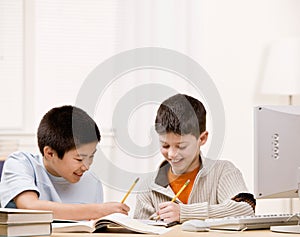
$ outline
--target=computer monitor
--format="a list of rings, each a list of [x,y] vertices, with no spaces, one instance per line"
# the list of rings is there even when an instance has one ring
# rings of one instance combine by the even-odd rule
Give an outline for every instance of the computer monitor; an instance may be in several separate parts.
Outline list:
[[[300,106],[258,106],[254,108],[254,191],[256,198],[289,198],[300,197],[298,194],[300,185]],[[271,231],[290,233],[295,233],[300,234],[300,225],[292,225],[290,226],[271,226]]]
[[[258,106],[254,108],[254,191],[256,198],[291,198],[298,197],[298,186],[300,171],[300,106]]]

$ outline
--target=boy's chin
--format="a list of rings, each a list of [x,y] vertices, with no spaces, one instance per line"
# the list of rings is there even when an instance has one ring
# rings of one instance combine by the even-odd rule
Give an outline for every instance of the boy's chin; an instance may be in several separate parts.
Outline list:
[[[184,174],[185,172],[185,170],[172,167],[172,170],[173,174],[178,175]]]
[[[75,183],[79,182],[81,177],[76,176],[74,177],[68,178],[67,181],[71,183]]]

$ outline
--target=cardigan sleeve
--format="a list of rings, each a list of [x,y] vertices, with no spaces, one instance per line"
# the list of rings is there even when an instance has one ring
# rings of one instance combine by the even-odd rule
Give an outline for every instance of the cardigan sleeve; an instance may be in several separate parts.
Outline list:
[[[152,204],[151,196],[151,192],[147,191],[148,192],[142,192],[137,195],[136,199],[136,203],[134,215],[134,218],[139,219],[148,219],[154,212],[155,214],[155,208]]]
[[[222,171],[219,177],[217,187],[218,203],[222,203],[227,200],[231,199],[235,196],[240,193],[248,193],[248,191],[241,172],[240,171],[240,170],[235,167],[231,162],[227,161],[224,166]]]
[[[229,216],[244,216],[253,215],[255,207],[246,202],[234,199],[238,194],[243,193],[248,193],[244,180],[240,171],[230,162],[226,161],[222,167],[221,171],[217,180],[216,192],[217,198],[217,203],[213,204],[204,203],[180,204],[180,223],[190,219],[222,218]],[[209,200],[209,195],[207,192],[207,196]],[[201,188],[199,186],[199,191]]]
[[[229,216],[247,216],[255,214],[252,208],[248,203],[244,202],[238,202],[231,200],[229,200],[225,202],[224,203],[212,205],[208,205],[208,203],[204,203],[184,204],[180,204],[180,221],[181,223],[188,220],[193,219],[198,219],[217,218],[221,218]]]
[[[254,215],[254,210],[250,204],[238,198],[240,193],[248,193],[246,186],[241,173],[231,162],[223,161],[217,164],[208,176],[204,178],[205,182],[205,188],[203,188],[204,182],[198,182],[193,188],[193,200],[188,204],[179,203],[180,207],[180,222],[192,219],[221,218],[228,216],[235,216]],[[170,199],[165,192],[157,192],[148,187],[148,191],[141,193],[137,195],[136,207],[134,217],[142,219],[149,218],[158,208],[158,204],[162,202],[170,201]]]

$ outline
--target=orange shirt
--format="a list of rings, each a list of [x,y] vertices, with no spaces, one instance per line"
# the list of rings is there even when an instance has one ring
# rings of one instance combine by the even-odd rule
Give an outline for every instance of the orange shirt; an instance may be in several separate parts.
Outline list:
[[[199,167],[188,173],[177,175],[173,174],[170,167],[169,171],[168,172],[168,178],[170,185],[172,189],[175,194],[178,192],[188,179],[191,181],[179,196],[178,199],[183,202],[181,203],[187,204],[189,196],[191,191],[197,174],[200,169],[200,167]]]

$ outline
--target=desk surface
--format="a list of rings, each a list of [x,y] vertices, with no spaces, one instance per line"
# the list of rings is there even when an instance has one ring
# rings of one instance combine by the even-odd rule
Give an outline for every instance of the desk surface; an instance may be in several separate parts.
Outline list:
[[[247,230],[242,232],[236,231],[215,231],[217,230],[206,232],[193,232],[181,231],[181,227],[179,226],[174,226],[176,227],[172,227],[172,230],[162,235],[145,235],[143,236],[151,237],[156,237],[160,236],[169,237],[193,237],[197,236],[206,237],[213,237],[217,236],[220,237],[225,235],[229,236],[231,234],[235,237],[240,237],[238,236],[247,237],[255,237],[260,236],[265,237],[279,237],[283,236],[288,237],[297,236],[294,234],[277,233],[269,230]],[[101,237],[105,236],[110,237],[114,236],[115,237],[121,236],[125,237],[135,237],[142,236],[144,235],[143,234],[121,233],[55,233],[50,236],[53,237],[72,237],[70,236],[79,237]]]

